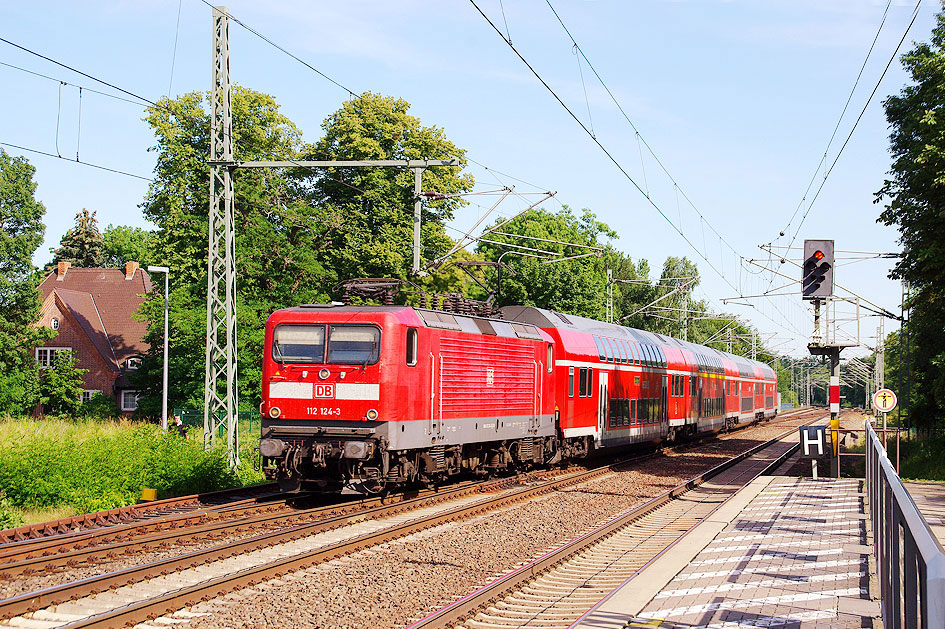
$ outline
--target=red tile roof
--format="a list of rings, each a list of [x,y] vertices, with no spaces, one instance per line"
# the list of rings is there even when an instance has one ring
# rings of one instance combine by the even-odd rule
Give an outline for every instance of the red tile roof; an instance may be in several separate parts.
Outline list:
[[[144,299],[143,295],[151,290],[152,284],[148,274],[141,268],[136,269],[130,279],[126,279],[125,269],[88,268],[69,267],[60,281],[57,270],[50,272],[39,286],[44,300],[55,290],[58,294],[59,301],[75,315],[96,347],[110,365],[116,362],[120,365],[129,357],[145,354],[149,346],[143,341],[147,328],[146,323],[136,320],[134,316]],[[85,298],[74,293],[85,293]]]

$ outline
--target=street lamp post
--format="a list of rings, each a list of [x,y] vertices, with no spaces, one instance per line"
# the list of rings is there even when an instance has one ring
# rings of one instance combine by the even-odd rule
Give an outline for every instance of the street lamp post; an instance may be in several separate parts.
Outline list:
[[[165,266],[148,266],[148,273],[165,273],[164,306],[164,342],[162,394],[162,406],[161,425],[163,430],[167,431],[168,405],[168,345],[169,341],[168,326],[169,294],[169,268]]]

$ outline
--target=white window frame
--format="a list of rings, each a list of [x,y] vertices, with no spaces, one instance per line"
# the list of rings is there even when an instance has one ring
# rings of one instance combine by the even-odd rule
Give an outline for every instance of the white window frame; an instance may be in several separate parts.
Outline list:
[[[55,360],[55,353],[62,351],[72,351],[72,347],[47,347],[37,347],[35,350],[35,357],[38,364],[41,369],[51,368]],[[45,362],[39,358],[41,352],[47,353],[47,357]]]
[[[132,411],[137,410],[138,406],[138,402],[139,394],[137,390],[126,389],[128,390],[122,390],[120,396],[120,407],[122,411]],[[126,406],[125,398],[126,394],[134,394],[134,406],[130,407]]]
[[[89,402],[94,395],[103,393],[101,390],[96,390],[84,389],[81,395],[80,399],[83,404]]]
[[[142,357],[138,356],[134,356],[126,359],[125,364],[125,368],[129,370],[136,370],[140,368],[143,363]]]

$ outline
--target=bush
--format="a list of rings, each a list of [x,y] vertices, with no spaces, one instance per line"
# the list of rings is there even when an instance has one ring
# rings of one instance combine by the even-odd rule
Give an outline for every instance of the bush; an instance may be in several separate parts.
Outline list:
[[[83,418],[98,419],[108,419],[121,417],[121,413],[115,400],[112,398],[101,393],[95,393],[89,400],[81,405],[79,409],[79,413]]]
[[[164,433],[158,426],[125,421],[109,422],[90,420],[0,420],[0,487],[15,506],[26,508],[44,508],[68,505],[83,512],[113,508],[137,502],[143,487],[156,488],[160,497],[212,491],[241,485],[239,475],[228,467],[224,450],[217,448],[205,452],[201,439],[184,439],[174,433]]]
[[[14,508],[10,500],[5,496],[4,492],[0,489],[0,529],[4,529],[15,528],[23,524],[24,520],[20,511]]]

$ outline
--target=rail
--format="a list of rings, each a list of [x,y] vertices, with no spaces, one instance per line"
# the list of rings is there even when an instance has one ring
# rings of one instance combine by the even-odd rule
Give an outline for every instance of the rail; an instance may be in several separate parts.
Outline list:
[[[945,627],[945,551],[934,536],[893,467],[879,438],[867,419],[865,426],[867,437],[866,452],[867,462],[866,469],[867,489],[874,540],[874,552],[880,590],[883,626],[888,629],[908,628],[939,629]]]

